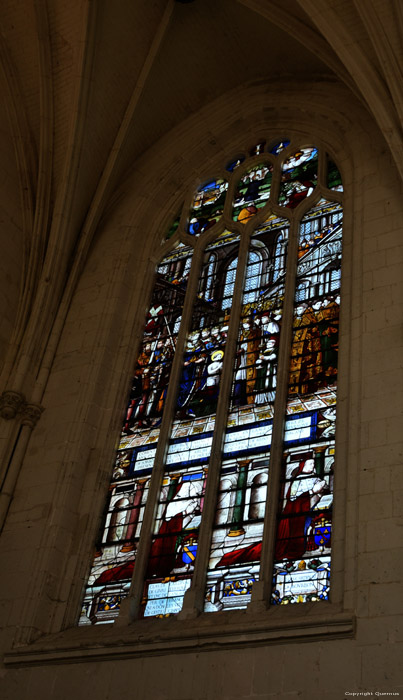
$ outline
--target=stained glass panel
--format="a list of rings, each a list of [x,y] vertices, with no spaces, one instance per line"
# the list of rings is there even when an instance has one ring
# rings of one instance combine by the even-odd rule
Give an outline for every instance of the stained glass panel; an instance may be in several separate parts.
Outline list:
[[[179,226],[180,221],[181,211],[180,211],[178,215],[175,220],[174,220],[165,237],[165,241],[173,237]]]
[[[165,257],[157,268],[156,280],[150,306],[148,310],[141,348],[135,365],[130,394],[111,482],[101,540],[98,544],[88,582],[80,624],[109,621],[118,615],[121,600],[128,594],[138,544],[150,477],[153,466],[179,327],[177,321],[181,315],[193,252],[190,247],[179,244]]]
[[[343,187],[340,173],[335,163],[327,156],[327,187],[332,190],[343,191]]]
[[[222,216],[225,197],[228,186],[228,182],[222,179],[212,180],[200,187],[197,191],[193,201],[189,217],[188,232],[192,235],[197,236],[214,225]]]
[[[190,584],[197,552],[199,526],[200,526],[207,470],[196,465],[184,469],[180,467],[173,470],[166,470],[159,498],[157,516],[154,527],[154,537],[150,552],[146,575],[146,580],[142,609],[144,617],[155,616],[167,616],[179,612],[182,607],[183,596]]]
[[[209,469],[219,469],[219,484],[205,589],[205,611],[244,609],[250,601],[254,584],[259,578],[277,383],[278,356],[283,315],[289,230],[289,220],[272,213],[251,234],[244,277],[241,310],[234,354],[229,356],[227,339],[239,266],[242,237],[250,233],[224,230],[202,250],[191,313],[185,313],[186,335],[182,357],[177,357],[179,377],[169,422],[164,420],[164,436],[171,420],[157,500],[152,504],[155,514],[141,608],[143,617],[166,617],[180,612],[185,593],[192,583]],[[342,221],[342,205],[321,198],[299,221],[292,336],[284,435],[284,451],[281,474],[273,580],[272,605],[324,600],[329,598],[333,479],[334,475]],[[194,249],[179,242],[158,266],[155,285],[136,364],[100,534],[86,590],[80,624],[113,622],[130,588],[161,427],[188,284]],[[279,205],[292,209],[313,193],[318,181],[318,151],[313,147],[303,147],[284,160],[280,173],[269,162],[243,168],[243,154],[227,164],[229,182],[233,171],[242,166],[241,178],[235,174],[233,221],[247,223],[269,201],[273,177],[278,177]],[[189,215],[188,233],[197,237],[221,219],[229,183],[224,179],[212,179],[197,190]],[[227,361],[232,380],[227,412],[216,416],[222,374]],[[343,191],[338,167],[326,155],[327,168],[320,186]],[[262,159],[282,159],[290,141],[278,139]],[[210,461],[213,442],[218,437],[222,446],[221,465]],[[251,157],[262,154],[267,147],[264,138],[249,151]],[[179,226],[179,215],[164,238],[172,238]]]
[[[228,289],[228,269],[236,270],[238,257],[239,237],[225,231],[221,236],[206,248],[192,312],[192,319],[187,339],[178,391],[172,432],[168,445],[163,484],[160,493],[158,510],[148,567],[144,592],[143,611],[144,616],[166,615],[173,614],[181,609],[183,596],[191,582],[198,545],[198,534],[204,499],[205,481],[211,450],[219,390],[227,337],[230,305],[225,302],[233,296]]]
[[[285,160],[282,167],[282,172],[279,197],[279,204],[293,209],[308,196],[313,193],[317,183],[318,163],[318,150],[312,147],[306,147],[296,151]]]
[[[271,148],[270,149],[270,153],[277,155],[283,151],[290,143],[290,142],[291,141],[286,139],[281,141],[276,144]]]
[[[340,204],[321,200],[300,222],[299,245],[287,409],[288,417],[285,430],[286,451],[284,457],[275,558],[273,604],[295,603],[328,599],[330,583],[330,564],[336,412],[340,275],[342,234],[342,212]]]
[[[265,163],[254,167],[246,172],[239,182],[235,195],[233,213],[233,219],[242,223],[246,223],[250,219],[256,214],[257,210],[265,205],[270,196],[272,173],[273,168],[271,164]]]
[[[266,140],[262,140],[255,145],[250,149],[249,154],[251,157],[262,154],[265,150]]]
[[[272,426],[273,406],[277,382],[277,362],[285,281],[286,243],[288,239],[288,222],[273,216],[256,230],[251,240],[245,277],[241,318],[233,377],[230,408],[225,435],[216,520],[213,532],[207,582],[205,611],[245,607],[250,600],[253,583],[258,579],[265,508]]]
[[[231,173],[244,162],[245,158],[245,156],[241,155],[236,158],[228,163],[227,162],[226,169],[227,170]]]

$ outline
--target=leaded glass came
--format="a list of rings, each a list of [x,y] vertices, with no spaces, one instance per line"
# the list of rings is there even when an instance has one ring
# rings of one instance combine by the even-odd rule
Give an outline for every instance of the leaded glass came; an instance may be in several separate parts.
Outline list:
[[[329,600],[331,557],[333,482],[336,466],[336,417],[342,234],[342,179],[333,158],[315,146],[305,146],[278,135],[276,140],[264,139],[222,164],[226,179],[212,178],[188,194],[190,209],[179,214],[163,236],[165,253],[155,271],[155,282],[136,359],[104,515],[85,592],[80,625],[113,622],[134,581],[143,592],[138,617],[166,617],[181,612],[188,590],[198,586],[204,597],[204,613],[248,608],[256,582],[271,574],[261,570],[264,528],[272,472],[280,477],[277,514],[276,537],[272,566],[273,588],[271,605]],[[206,520],[205,498],[208,487],[214,488],[215,518]],[[199,549],[201,533],[211,546]],[[148,535],[143,532],[145,522],[153,523]],[[139,553],[146,564],[139,573]]]

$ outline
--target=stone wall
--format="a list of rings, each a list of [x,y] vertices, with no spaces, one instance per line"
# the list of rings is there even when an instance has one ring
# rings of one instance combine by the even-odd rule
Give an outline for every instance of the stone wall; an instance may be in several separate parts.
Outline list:
[[[0,592],[4,622],[0,641],[7,663],[2,671],[6,700],[87,698],[90,693],[101,700],[125,696],[143,700],[263,700],[267,698],[304,698],[311,700],[338,700],[354,692],[403,693],[401,627],[403,603],[400,588],[401,519],[402,399],[402,193],[399,178],[382,136],[362,105],[346,89],[326,81],[314,84],[256,84],[232,91],[184,122],[143,155],[119,189],[100,226],[74,293],[42,403],[46,409],[32,435],[0,542],[2,569]],[[335,601],[269,613],[240,614],[234,623],[229,614],[187,621],[163,620],[75,629],[80,599],[100,521],[129,378],[134,362],[161,237],[187,190],[197,179],[214,173],[232,153],[263,132],[274,137],[281,133],[322,144],[333,154],[342,172],[345,191],[345,232],[340,349],[340,408],[337,438],[338,475],[336,506]]]

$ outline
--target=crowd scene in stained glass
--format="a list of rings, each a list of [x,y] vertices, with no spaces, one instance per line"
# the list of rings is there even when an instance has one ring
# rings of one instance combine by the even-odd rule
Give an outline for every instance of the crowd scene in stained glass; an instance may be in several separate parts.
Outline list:
[[[263,140],[227,162],[227,178],[212,178],[196,190],[189,212],[180,212],[165,235],[165,253],[156,270],[155,283],[134,368],[102,526],[86,587],[80,624],[107,623],[115,619],[132,583],[151,479],[158,478],[158,492],[140,613],[143,617],[165,617],[179,612],[193,579],[215,431],[221,431],[221,454],[215,517],[205,575],[205,613],[243,608],[250,602],[254,583],[259,580],[280,347],[283,323],[292,323],[282,465],[270,465],[281,470],[273,576],[272,605],[329,599],[333,483],[335,464],[335,435],[342,228],[341,179],[336,165],[325,153],[321,194],[317,193],[319,152],[314,146],[299,147],[287,138],[273,142]],[[284,318],[288,252],[292,230],[298,234],[293,319]],[[290,213],[310,196],[311,205],[298,219],[298,230],[291,228]],[[230,395],[220,398],[221,378],[227,365],[232,373]],[[241,269],[241,244],[246,234],[249,243],[245,267]],[[161,434],[168,437],[162,460],[155,462]],[[241,314],[234,320],[231,314],[238,288]],[[226,402],[225,419],[216,420],[219,399]],[[226,200],[231,177],[236,179],[232,203]],[[194,245],[203,244],[202,260],[194,261]],[[229,328],[237,329],[232,349],[228,354]],[[250,235],[244,225],[255,216],[257,223]],[[165,410],[169,390],[174,395],[169,416]],[[169,385],[174,362],[177,368],[175,387]],[[190,276],[197,276],[197,284],[189,285]],[[182,319],[186,305],[192,310]]]

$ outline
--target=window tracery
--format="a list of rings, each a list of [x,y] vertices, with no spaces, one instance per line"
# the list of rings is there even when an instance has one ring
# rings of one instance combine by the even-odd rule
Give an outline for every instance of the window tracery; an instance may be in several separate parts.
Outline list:
[[[283,140],[268,148],[264,140],[227,163],[228,177],[211,179],[196,189],[189,212],[183,211],[165,235],[165,254],[156,269],[156,279],[134,375],[109,491],[103,527],[88,580],[80,624],[108,622],[116,618],[122,600],[129,595],[133,575],[144,579],[140,616],[169,616],[181,610],[186,591],[193,585],[200,586],[200,570],[205,581],[204,612],[245,608],[250,603],[254,584],[259,580],[265,517],[272,470],[280,474],[276,542],[274,550],[272,604],[301,603],[329,598],[332,491],[335,461],[335,435],[342,216],[340,173],[323,149]],[[275,409],[279,372],[288,366],[287,400],[277,421],[282,427],[283,459],[281,465],[271,458]],[[216,483],[214,523],[203,516],[207,485]],[[141,549],[149,557],[145,569],[136,571],[136,560]],[[201,535],[211,543],[202,562],[198,553]],[[284,345],[282,330],[292,326],[292,345]],[[150,532],[142,532],[143,523],[152,523]]]

